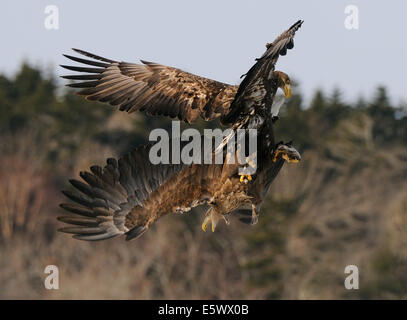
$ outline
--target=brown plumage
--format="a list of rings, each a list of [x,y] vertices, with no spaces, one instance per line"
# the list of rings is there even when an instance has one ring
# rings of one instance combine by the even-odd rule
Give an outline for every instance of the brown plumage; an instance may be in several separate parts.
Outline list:
[[[146,112],[151,115],[163,115],[182,120],[190,123],[195,121],[200,117],[205,120],[212,120],[220,117],[223,124],[234,124],[238,114],[245,112],[255,104],[271,103],[278,86],[282,87],[285,85],[271,79],[275,64],[279,56],[285,54],[287,50],[293,48],[293,39],[295,32],[301,25],[303,21],[299,21],[284,32],[270,45],[265,53],[249,71],[240,86],[227,84],[202,77],[175,68],[141,60],[142,64],[120,62],[104,58],[82,50],[72,49],[76,52],[92,59],[84,59],[68,55],[66,57],[85,66],[74,66],[62,65],[63,68],[85,74],[61,76],[66,79],[81,81],[67,85],[76,88],[82,88],[77,94],[84,95],[87,99],[108,103],[130,113],[137,110]]]
[[[227,215],[236,209],[247,206],[251,206],[254,223],[256,222],[258,211],[270,184],[279,172],[285,161],[300,161],[300,155],[291,145],[279,144],[275,151],[260,163],[254,180],[249,183],[241,183],[237,164],[195,164],[187,166],[181,164],[177,165],[152,165],[149,160],[149,150],[151,146],[142,146],[117,161],[113,158],[108,159],[105,167],[92,166],[89,172],[81,172],[80,176],[85,181],[70,180],[76,191],[64,191],[65,195],[74,202],[61,204],[62,208],[76,215],[58,217],[60,221],[73,225],[58,230],[67,233],[74,234],[75,238],[83,240],[101,240],[123,234],[127,235],[128,240],[139,236],[161,217],[169,213],[183,213],[188,211],[192,208],[204,204],[209,204],[210,208],[204,221],[203,228],[210,222],[213,230],[220,219],[227,221]]]
[[[70,70],[91,73],[87,75],[79,75],[63,76],[63,78],[75,80],[91,80],[68,85],[75,88],[85,88],[77,93],[83,95],[89,100],[95,100],[108,103],[130,113],[139,110],[151,115],[165,115],[191,123],[201,117],[205,120],[211,120],[228,113],[238,87],[194,75],[176,68],[166,66],[151,62],[144,61],[140,64],[112,61],[78,49],[72,49],[78,53],[103,62],[97,62],[66,55],[70,59],[88,65],[96,66],[97,68],[62,66]]]
[[[75,238],[86,240],[100,240],[126,233],[128,239],[137,237],[146,231],[157,219],[166,214],[175,212],[182,213],[204,203],[209,204],[210,208],[202,226],[204,230],[210,222],[213,230],[220,219],[227,221],[226,216],[235,210],[245,206],[251,206],[251,222],[256,224],[259,208],[269,188],[285,161],[300,161],[300,154],[289,144],[275,144],[271,108],[277,88],[283,89],[287,98],[291,95],[289,77],[282,72],[273,70],[278,57],[293,47],[293,36],[303,23],[298,21],[276,39],[248,72],[239,87],[215,81],[184,72],[178,69],[144,61],[142,65],[110,60],[79,50],[74,51],[94,59],[90,60],[69,56],[65,57],[88,66],[84,67],[64,66],[64,68],[86,74],[63,76],[67,79],[82,81],[69,86],[83,89],[78,93],[90,100],[95,100],[119,106],[120,110],[131,112],[138,110],[154,115],[166,115],[193,123],[198,117],[211,121],[219,116],[223,124],[233,124],[232,129],[257,129],[259,142],[256,150],[257,168],[255,175],[245,180],[239,174],[239,165],[229,164],[225,161],[221,164],[186,164],[152,165],[148,155],[151,145],[139,148],[119,160],[108,159],[106,167],[92,166],[89,171],[79,173],[85,183],[75,180],[70,181],[76,190],[63,192],[75,203],[64,203],[60,206],[77,216],[60,216],[59,220],[74,226],[63,227],[60,231],[74,234]],[[230,135],[220,145],[226,145]]]

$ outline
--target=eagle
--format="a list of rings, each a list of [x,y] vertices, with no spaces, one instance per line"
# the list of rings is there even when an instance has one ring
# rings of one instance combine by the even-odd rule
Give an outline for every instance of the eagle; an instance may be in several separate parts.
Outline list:
[[[262,157],[254,178],[248,183],[241,183],[238,173],[239,163],[229,164],[226,160],[221,164],[194,164],[190,165],[180,164],[153,164],[148,160],[151,144],[141,146],[119,159],[109,158],[103,168],[97,165],[91,166],[89,171],[80,172],[81,181],[74,179],[69,180],[75,190],[63,191],[64,195],[74,202],[60,204],[62,208],[74,214],[58,217],[58,220],[71,225],[60,229],[59,231],[72,234],[74,238],[82,240],[101,240],[124,234],[127,240],[139,237],[159,218],[170,213],[184,213],[195,207],[206,204],[210,206],[201,225],[204,232],[210,223],[213,233],[219,221],[223,220],[229,225],[228,215],[235,214],[241,216],[240,221],[247,223],[257,224],[260,207],[271,184],[285,162],[297,162],[301,160],[300,153],[289,143],[285,144],[280,142],[267,157]]]
[[[93,60],[85,59],[69,55],[63,55],[69,59],[84,65],[76,66],[60,65],[64,68],[81,74],[61,76],[65,79],[80,81],[66,86],[82,89],[77,94],[85,96],[87,100],[105,102],[129,113],[136,111],[143,111],[150,115],[162,115],[180,119],[188,123],[194,123],[199,117],[209,122],[219,117],[222,124],[242,126],[242,122],[255,106],[258,112],[263,111],[269,113],[273,99],[278,88],[283,90],[286,98],[291,97],[291,84],[289,76],[283,72],[275,70],[275,65],[280,55],[285,55],[288,49],[294,48],[294,35],[304,21],[299,20],[275,39],[273,43],[266,45],[267,50],[244,76],[243,80],[239,86],[227,84],[195,75],[176,68],[165,66],[157,63],[141,60],[141,64],[114,61],[79,49],[72,49],[76,52]]]
[[[74,214],[57,218],[70,225],[59,230],[73,234],[74,238],[85,240],[101,240],[124,234],[128,240],[139,237],[160,217],[169,213],[183,213],[199,205],[208,204],[209,208],[202,224],[203,231],[210,223],[213,232],[221,219],[229,224],[228,215],[235,212],[247,215],[249,211],[240,209],[249,207],[251,218],[243,217],[241,221],[257,223],[260,207],[271,184],[285,162],[298,162],[302,157],[290,143],[275,143],[273,127],[278,117],[278,109],[282,104],[281,100],[272,105],[278,88],[282,89],[286,99],[291,96],[290,77],[283,72],[274,70],[278,57],[294,47],[294,35],[304,21],[299,20],[275,39],[271,44],[266,44],[266,51],[243,77],[239,86],[227,84],[194,75],[179,69],[141,60],[141,64],[113,61],[79,49],[72,50],[93,60],[66,55],[64,56],[87,66],[72,66],[62,65],[63,68],[81,73],[62,77],[71,80],[80,80],[67,86],[81,89],[77,93],[89,100],[105,102],[127,112],[142,111],[150,115],[162,115],[192,123],[199,118],[209,121],[219,118],[222,124],[231,127],[233,134],[239,129],[256,129],[260,138],[256,152],[249,156],[255,156],[257,164],[255,175],[241,174],[239,170],[242,166],[238,161],[227,161],[238,158],[238,151],[231,153],[219,148],[210,152],[212,158],[221,150],[224,160],[221,164],[152,164],[149,160],[150,145],[141,146],[118,160],[109,157],[104,168],[97,166],[90,167],[90,172],[80,172],[82,180],[69,180],[76,190],[63,192],[73,203],[60,204],[62,208]],[[222,142],[221,147],[225,146],[231,136]]]

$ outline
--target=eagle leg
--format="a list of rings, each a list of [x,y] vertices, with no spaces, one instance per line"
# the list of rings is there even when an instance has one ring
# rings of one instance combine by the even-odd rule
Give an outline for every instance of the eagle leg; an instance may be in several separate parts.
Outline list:
[[[240,182],[243,183],[247,184],[249,180],[250,181],[252,180],[252,176],[250,174],[244,175],[246,174],[242,174],[240,177]]]
[[[211,216],[210,215],[206,215],[206,216],[202,224],[202,229],[205,233],[206,232],[207,226],[211,219]]]
[[[205,233],[209,223],[211,223],[211,228],[213,233],[214,232],[218,223],[222,218],[228,226],[230,223],[228,219],[223,215],[219,213],[215,210],[212,208],[211,208],[207,211],[206,216],[202,224],[202,229]]]
[[[241,174],[240,177],[240,182],[243,183],[247,184],[250,181],[252,181],[252,175],[250,174]],[[250,157],[257,156],[255,152],[252,156],[247,158],[246,159],[247,164],[255,170],[256,170],[256,162]],[[247,169],[247,168],[248,167],[244,168]]]
[[[258,223],[258,216],[259,216],[256,205],[252,204],[252,217],[251,224],[254,225]]]

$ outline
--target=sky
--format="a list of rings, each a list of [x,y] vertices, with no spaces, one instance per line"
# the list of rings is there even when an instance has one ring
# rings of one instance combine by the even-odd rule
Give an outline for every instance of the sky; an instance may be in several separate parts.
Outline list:
[[[352,101],[361,96],[370,97],[378,85],[386,85],[393,103],[407,102],[407,62],[407,50],[405,14],[407,7],[406,1],[338,0],[334,1],[318,0],[277,1],[271,0],[232,1],[210,0],[135,1],[49,0],[2,0],[0,6],[0,73],[14,74],[24,60],[52,71],[59,75],[67,73],[57,65],[68,63],[61,53],[73,54],[70,48],[79,48],[115,60],[134,62],[142,59],[180,68],[186,71],[231,84],[238,84],[241,76],[254,64],[254,59],[261,56],[265,49],[265,45],[300,18],[305,21],[295,38],[295,48],[279,59],[276,69],[284,71],[299,82],[301,92],[308,101],[317,88],[322,88],[329,94],[336,87],[341,88],[345,101]],[[359,28],[350,30],[345,27],[345,20],[349,14],[344,11],[349,4],[357,7]],[[49,4],[58,7],[58,29],[47,29],[45,22],[49,14],[44,11]]]

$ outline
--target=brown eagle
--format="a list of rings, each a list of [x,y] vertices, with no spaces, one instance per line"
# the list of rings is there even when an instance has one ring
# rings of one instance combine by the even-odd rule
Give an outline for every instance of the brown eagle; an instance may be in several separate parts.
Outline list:
[[[144,111],[150,115],[165,115],[192,123],[200,117],[208,121],[219,118],[224,125],[234,125],[245,118],[255,107],[257,111],[266,108],[265,112],[269,113],[274,96],[278,88],[282,88],[287,98],[291,96],[290,80],[287,74],[280,71],[275,71],[275,65],[280,55],[285,55],[288,49],[292,49],[294,45],[293,37],[304,21],[300,20],[276,38],[274,42],[266,45],[267,50],[247,73],[239,86],[226,84],[185,72],[179,69],[141,60],[142,64],[114,61],[77,49],[72,50],[95,60],[84,59],[68,55],[63,56],[88,66],[60,66],[66,69],[87,74],[80,74],[61,76],[66,79],[82,81],[76,83],[68,84],[68,86],[81,89],[78,94],[83,95],[89,100],[106,102],[114,106],[118,106],[121,111],[133,112],[137,110]]]
[[[213,232],[220,218],[227,221],[227,215],[239,208],[251,206],[252,224],[257,222],[258,211],[266,193],[285,161],[296,162],[300,160],[300,154],[289,144],[275,143],[273,129],[274,117],[271,111],[274,97],[278,88],[283,90],[287,99],[291,96],[290,80],[286,73],[274,70],[278,57],[294,46],[293,37],[302,24],[301,19],[283,33],[271,44],[266,44],[267,50],[247,73],[239,86],[230,85],[197,76],[178,69],[144,61],[142,65],[111,60],[80,50],[74,51],[94,59],[90,60],[66,55],[70,59],[89,66],[61,66],[67,69],[87,74],[62,76],[67,79],[83,81],[68,85],[82,90],[78,92],[89,100],[106,102],[130,113],[136,110],[144,111],[148,114],[175,117],[190,123],[200,117],[208,121],[220,117],[222,124],[231,126],[234,132],[238,129],[257,129],[259,139],[256,152],[257,168],[255,175],[239,176],[240,163],[232,164],[226,160],[221,164],[200,164],[184,165],[180,164],[154,165],[149,161],[148,155],[151,145],[140,147],[117,161],[110,157],[105,167],[93,166],[89,172],[80,172],[83,181],[71,180],[71,184],[78,190],[63,193],[74,202],[60,205],[65,209],[77,215],[60,217],[61,221],[73,225],[59,230],[68,233],[73,233],[75,238],[86,240],[101,240],[125,233],[130,240],[142,234],[159,218],[168,213],[189,211],[193,207],[206,203],[211,206],[201,227],[205,230],[209,222]],[[224,159],[237,157],[236,153],[231,154],[222,150]],[[216,152],[212,149],[212,158]]]
[[[97,166],[90,167],[90,172],[81,172],[80,175],[84,182],[73,179],[69,181],[77,190],[62,192],[75,203],[63,203],[60,207],[76,215],[62,216],[57,219],[72,225],[58,230],[67,233],[72,233],[74,238],[85,240],[101,240],[126,233],[127,240],[140,236],[159,218],[169,213],[184,213],[197,206],[206,204],[210,206],[202,225],[204,232],[210,222],[213,232],[219,220],[223,219],[229,224],[227,216],[237,209],[250,207],[251,218],[243,216],[242,221],[256,223],[259,209],[270,186],[285,162],[298,162],[301,158],[298,152],[289,144],[279,143],[274,150],[260,161],[255,177],[248,183],[241,183],[238,173],[239,164],[228,164],[226,160],[221,164],[160,164],[154,165],[149,160],[150,145],[140,147],[118,160],[109,157],[104,168]],[[247,209],[239,212],[246,215]]]

